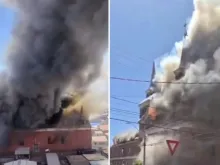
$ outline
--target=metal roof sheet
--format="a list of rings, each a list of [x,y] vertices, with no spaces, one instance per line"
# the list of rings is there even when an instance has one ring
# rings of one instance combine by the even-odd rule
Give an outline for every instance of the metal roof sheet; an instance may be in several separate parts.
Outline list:
[[[146,98],[139,103],[139,107],[140,107],[144,106],[147,102],[153,99],[156,95],[157,94],[152,94],[152,95]]]
[[[25,160],[16,160],[18,161],[13,161],[6,163],[3,164],[5,165],[37,165],[37,162],[33,161]]]
[[[90,161],[90,165],[108,165],[108,160],[101,160],[99,161]]]
[[[15,155],[29,155],[30,153],[30,148],[28,147],[20,147],[15,150]]]
[[[57,153],[46,153],[46,157],[47,163],[49,165],[60,165],[59,157],[58,157]]]
[[[92,161],[99,161],[106,160],[106,158],[102,155],[100,153],[96,153],[94,154],[83,154],[83,155],[87,160],[91,162]]]
[[[70,164],[79,165],[90,165],[88,160],[83,156],[81,155],[68,155],[70,156],[66,156],[66,157],[70,163]]]

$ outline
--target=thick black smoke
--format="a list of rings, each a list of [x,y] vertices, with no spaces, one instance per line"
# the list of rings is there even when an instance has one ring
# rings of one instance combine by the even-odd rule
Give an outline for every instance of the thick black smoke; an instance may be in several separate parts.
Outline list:
[[[0,109],[2,125],[14,128],[37,128],[49,122],[51,117],[55,114],[60,114],[60,108],[61,96],[66,87],[71,83],[76,89],[84,89],[99,75],[102,62],[103,56],[107,48],[108,34],[108,0],[21,0],[17,0],[13,3],[16,14],[16,25],[13,31],[13,40],[7,58],[7,74],[1,80],[0,88],[1,104],[6,105]]]

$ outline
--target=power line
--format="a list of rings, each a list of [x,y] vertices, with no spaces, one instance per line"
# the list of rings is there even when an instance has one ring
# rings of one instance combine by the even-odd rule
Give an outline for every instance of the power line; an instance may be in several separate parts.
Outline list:
[[[119,80],[123,81],[127,81],[140,82],[144,83],[148,82],[152,82],[151,81],[143,80],[131,79],[127,78],[115,77],[110,77],[110,79]]]
[[[122,101],[127,102],[133,104],[139,105],[139,103],[138,103],[124,99],[119,98],[114,96],[111,96],[111,98]]]
[[[111,110],[119,112],[124,112],[134,114],[138,114],[140,113],[129,110],[122,109],[111,107]]]
[[[124,112],[120,112],[114,111],[111,110],[112,117],[113,115],[122,116],[128,118],[138,119],[137,118],[137,114],[136,116],[133,114],[129,114]]]
[[[120,119],[110,117],[110,119],[118,121],[120,121],[132,124],[139,124],[139,123],[132,121],[131,121]]]
[[[124,122],[127,124],[134,124],[147,125],[153,127],[160,128],[168,130],[171,130],[177,132],[187,133],[192,134],[193,138],[196,138],[197,136],[206,135],[212,135],[206,138],[202,138],[202,139],[215,138],[220,136],[220,135],[217,134],[217,131],[220,131],[218,130],[213,132],[209,132],[203,133],[199,132],[195,132],[188,130],[181,130],[165,127],[152,124],[144,124],[132,121],[126,120],[115,118],[111,118],[109,119],[114,120]],[[151,144],[146,145],[146,146],[150,146],[155,144],[153,143]],[[152,134],[148,134],[146,135],[151,135],[155,133],[150,133]],[[158,144],[161,143],[160,141]]]
[[[136,95],[131,96],[133,95],[116,95],[118,96],[116,97],[125,98],[138,98],[142,99],[146,96],[142,95],[144,96],[138,95],[140,96]],[[116,96],[115,94],[112,94],[112,96]]]
[[[156,128],[160,128],[174,131],[179,132],[192,133],[190,134],[194,133],[198,134],[200,132],[196,132],[184,130],[180,130],[172,128],[165,127],[153,124],[148,124],[140,123],[132,121],[126,120],[115,118],[111,118],[109,119],[123,122],[134,124],[137,124],[151,126]]]
[[[211,84],[216,85],[220,84],[220,82],[181,82],[177,81],[173,82],[175,81],[168,82],[167,80],[167,82],[163,81],[165,82],[161,81],[155,81],[152,83],[165,84],[189,84],[196,85],[201,84],[199,85],[203,84],[207,84],[205,85],[209,84],[209,85]],[[146,80],[134,79],[129,78],[115,77],[114,78],[113,76],[109,78],[111,79],[125,81],[138,82],[147,83],[145,82],[149,83],[153,81],[150,80]]]

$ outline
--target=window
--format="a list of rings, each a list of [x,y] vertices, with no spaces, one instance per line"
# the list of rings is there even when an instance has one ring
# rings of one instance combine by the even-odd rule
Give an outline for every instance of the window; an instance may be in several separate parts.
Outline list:
[[[19,143],[20,146],[24,146],[24,141],[22,140],[20,140]]]
[[[62,135],[61,140],[61,144],[64,144],[65,143],[65,139]]]
[[[124,155],[124,148],[122,148],[121,151],[122,155]]]
[[[48,144],[52,144],[52,138],[50,137],[48,137]]]
[[[39,148],[38,144],[34,144],[33,147],[34,152],[39,152]]]

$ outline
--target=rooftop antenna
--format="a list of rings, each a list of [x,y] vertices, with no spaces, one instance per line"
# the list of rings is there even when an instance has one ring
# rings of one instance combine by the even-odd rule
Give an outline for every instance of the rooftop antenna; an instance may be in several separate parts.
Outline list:
[[[189,24],[185,23],[184,26],[185,30],[184,35],[184,39],[187,35],[187,25]]]
[[[80,115],[80,121],[84,122],[83,123],[84,124],[85,124],[84,121],[83,116],[83,106],[81,106]]]
[[[150,87],[146,92],[146,97],[147,97],[151,96],[154,92],[155,83],[153,81],[156,73],[155,69],[156,71],[155,66],[155,61],[154,61],[152,66],[152,70],[150,83]]]
[[[156,68],[155,70],[156,66],[155,68],[155,62],[154,60],[152,67],[151,80],[150,86],[154,86],[153,80],[155,76],[156,72]]]

